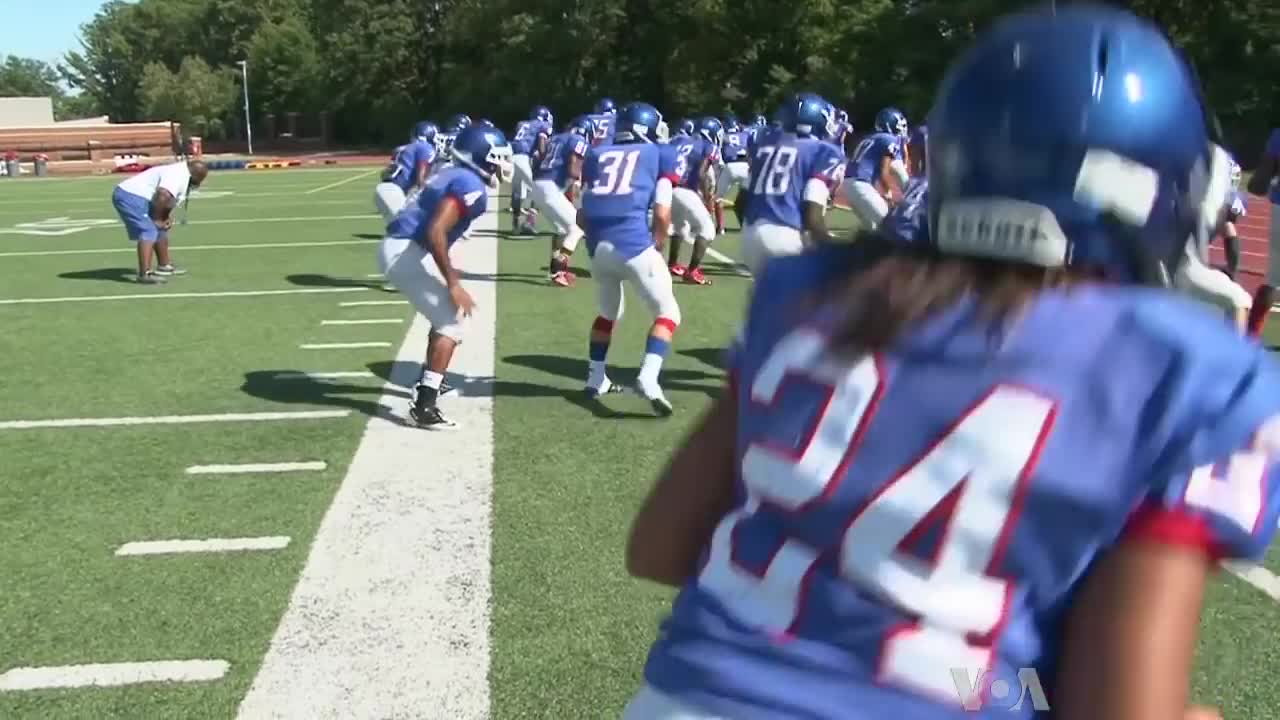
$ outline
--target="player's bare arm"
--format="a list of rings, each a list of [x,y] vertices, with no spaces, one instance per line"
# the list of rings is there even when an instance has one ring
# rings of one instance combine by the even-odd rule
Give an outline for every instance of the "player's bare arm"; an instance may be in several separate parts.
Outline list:
[[[654,246],[660,252],[664,251],[671,225],[671,206],[668,204],[655,204],[653,207],[652,230]]]
[[[150,201],[149,214],[159,227],[167,228],[171,226],[171,214],[176,205],[176,198],[167,190],[163,188],[158,188]]]
[[[1069,615],[1053,703],[1056,718],[1060,720],[1147,720],[1205,716],[1202,707],[1187,711],[1190,678],[1205,586],[1214,565],[1201,549],[1129,540],[1113,549],[1094,567]]]
[[[426,184],[429,174],[430,176],[431,163],[425,161],[418,163],[416,170],[416,174],[413,191],[420,191]]]
[[[462,208],[461,201],[441,203],[427,230],[428,249],[445,278],[451,298],[463,315],[470,315],[475,305],[474,301],[460,283],[460,275],[451,263],[448,246],[448,233],[460,220]]]
[[[815,244],[832,243],[833,239],[825,223],[826,209],[822,204],[805,200],[802,205],[804,227],[807,234],[807,243]]]
[[[639,510],[633,522],[626,553],[627,570],[631,575],[666,585],[678,587],[697,575],[699,555],[709,542],[716,525],[732,509],[734,497],[737,413],[736,396],[731,386],[723,389],[719,398],[676,451]]]
[[[892,171],[892,159],[889,155],[885,155],[879,162],[879,168],[878,175],[881,187],[887,191],[888,195],[887,199],[892,202],[896,202],[901,199],[903,193],[902,188],[895,173]]]

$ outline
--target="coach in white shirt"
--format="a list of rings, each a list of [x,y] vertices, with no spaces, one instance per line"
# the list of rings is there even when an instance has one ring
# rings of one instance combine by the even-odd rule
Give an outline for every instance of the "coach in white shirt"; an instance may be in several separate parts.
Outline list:
[[[173,224],[172,211],[188,197],[189,192],[199,187],[208,175],[208,169],[204,162],[196,160],[154,166],[125,180],[116,186],[113,193],[113,205],[125,226],[129,239],[137,244],[138,282],[152,284],[165,282],[165,276],[185,274],[171,263],[168,233]],[[153,256],[159,263],[152,269]]]

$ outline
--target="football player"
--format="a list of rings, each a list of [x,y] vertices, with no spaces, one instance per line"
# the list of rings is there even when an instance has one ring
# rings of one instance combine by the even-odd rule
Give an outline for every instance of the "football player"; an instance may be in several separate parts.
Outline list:
[[[678,241],[673,238],[669,250],[669,267],[671,275],[682,278],[686,284],[711,285],[700,266],[707,249],[716,236],[716,225],[710,210],[714,205],[714,168],[719,158],[719,149],[723,136],[723,129],[719,120],[712,116],[701,119],[695,135],[680,135],[670,143],[676,158],[675,172],[679,178],[672,197],[672,232],[679,235]],[[679,263],[681,243],[693,243],[690,262],[687,266]]]
[[[1231,164],[1231,189],[1226,200],[1226,208],[1223,229],[1221,234],[1224,242],[1224,252],[1227,262],[1227,276],[1234,280],[1239,269],[1240,251],[1240,241],[1235,223],[1247,214],[1247,203],[1240,190],[1240,183],[1242,176],[1242,168],[1233,158]]]
[[[896,202],[901,197],[908,175],[904,162],[904,145],[908,130],[905,115],[893,108],[886,108],[877,115],[874,132],[863,139],[854,150],[850,178],[845,184],[847,198],[853,211],[865,229],[874,230],[887,214],[890,202]]]
[[[774,717],[941,720],[1053,717],[1057,720],[1148,720],[1185,717],[1202,602],[1221,560],[1258,561],[1271,544],[1280,512],[1280,376],[1266,350],[1165,286],[1191,238],[1205,242],[1216,225],[1227,169],[1218,162],[1194,75],[1158,28],[1119,9],[1073,4],[1002,18],[950,67],[929,117],[932,148],[956,154],[930,162],[929,245],[922,252],[867,231],[859,242],[774,260],[758,280],[744,327],[728,356],[728,385],[671,459],[635,519],[626,555],[631,574],[682,589],[648,656],[644,685],[623,715],[626,720]]]
[[[591,144],[598,145],[612,142],[614,137],[617,113],[614,101],[609,98],[602,98],[595,106],[592,114],[587,116],[592,124]]]
[[[580,183],[582,162],[590,143],[591,123],[584,116],[575,119],[560,133],[549,139],[541,161],[533,172],[535,199],[539,207],[549,215],[558,232],[553,238],[548,272],[550,281],[559,287],[568,287],[574,284],[576,277],[569,269],[569,259],[582,237],[582,230],[576,222],[576,209],[566,194]]]
[[[450,260],[450,248],[487,209],[488,193],[513,177],[511,148],[501,131],[490,126],[477,125],[461,130],[452,143],[454,165],[433,175],[415,201],[403,209],[388,226],[377,257],[381,272],[432,326],[422,376],[415,389],[409,419],[419,427],[431,430],[448,430],[458,426],[443,414],[437,404],[445,374],[475,304]]]
[[[1272,130],[1248,186],[1248,191],[1252,194],[1270,198],[1272,218],[1280,218],[1280,183],[1274,182],[1280,175],[1280,128]],[[1250,328],[1261,328],[1277,297],[1276,289],[1280,284],[1280,223],[1272,221],[1270,227],[1267,279],[1255,292],[1248,322]]]
[[[435,141],[438,130],[434,124],[426,121],[417,123],[411,133],[410,142],[397,148],[389,165],[383,171],[380,182],[375,187],[374,197],[375,205],[386,224],[424,187],[435,163],[437,155]]]
[[[660,144],[668,132],[661,115],[652,105],[631,102],[621,110],[615,143],[592,147],[585,162],[583,203],[579,216],[586,230],[587,246],[592,259],[592,271],[598,287],[598,315],[592,325],[589,344],[589,374],[585,390],[590,398],[610,392],[613,387],[605,368],[614,326],[623,313],[625,283],[641,297],[655,317],[646,341],[644,357],[634,390],[661,416],[670,416],[673,407],[660,387],[659,376],[681,318],[670,275],[661,253],[671,222],[673,184],[677,181],[676,156],[671,147]],[[652,226],[647,218],[652,210]]]
[[[927,245],[928,241],[928,192],[927,159],[928,130],[926,125],[919,125],[911,129],[908,154],[911,164],[910,177],[904,190],[902,201],[889,210],[882,224],[885,235],[895,238],[908,244]]]
[[[548,139],[554,131],[552,111],[545,106],[534,107],[529,119],[518,123],[511,141],[515,174],[512,189],[511,205],[513,233],[520,235],[535,235],[536,212],[532,206],[525,208],[524,203],[528,200],[533,188],[532,158],[540,158],[545,150]]]
[[[826,205],[833,189],[840,187],[845,171],[845,159],[842,153],[826,140],[835,129],[834,108],[822,98],[810,92],[790,98],[777,112],[782,128],[761,130],[752,145],[749,181],[735,198],[735,213],[745,219],[742,248],[744,262],[753,273],[758,273],[770,257],[800,253],[808,242],[829,242],[831,238],[825,222]]]
[[[748,156],[752,128],[740,126],[734,117],[725,126],[724,140],[721,155],[724,164],[718,173],[716,190],[717,202],[717,228],[719,235],[724,233],[723,205],[727,203],[729,193],[744,186],[748,180],[750,167]],[[739,215],[737,218],[740,228],[743,224],[743,218]]]

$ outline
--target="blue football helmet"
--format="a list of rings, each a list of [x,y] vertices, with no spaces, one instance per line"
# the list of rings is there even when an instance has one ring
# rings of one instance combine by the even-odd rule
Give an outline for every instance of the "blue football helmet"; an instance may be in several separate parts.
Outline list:
[[[463,114],[454,114],[446,124],[446,127],[456,132],[469,126],[472,124],[472,120],[469,115]]]
[[[812,137],[823,140],[833,137],[836,131],[834,106],[823,98],[813,93],[802,93],[791,97],[778,111],[777,119],[781,121],[784,130],[802,137]]]
[[[617,114],[617,110],[614,101],[611,99],[606,97],[599,100],[594,107],[594,114]]]
[[[724,127],[720,120],[712,116],[708,116],[701,119],[698,124],[698,133],[700,136],[718,147],[722,145],[724,137]]]
[[[1041,10],[1017,14],[999,22],[950,68],[929,115],[929,226],[932,240],[943,253],[991,258],[1048,267],[1081,266],[1096,269],[1115,282],[1167,284],[1192,243],[1205,248],[1217,223],[1229,183],[1229,158],[1214,142],[1215,130],[1193,71],[1157,27],[1125,11],[1097,6],[1064,6],[1055,13]]]
[[[754,126],[763,128],[768,126],[769,122],[765,115],[757,115],[754,120],[753,123]]]
[[[692,136],[696,130],[696,126],[692,119],[686,118],[682,118],[678,123],[676,135],[679,136]]]
[[[647,143],[666,142],[668,130],[660,112],[652,105],[641,102],[631,102],[624,106],[617,116],[615,135],[616,142],[623,144],[643,142]]]
[[[534,108],[531,113],[530,118],[532,120],[545,122],[549,125],[554,126],[554,119],[552,111],[547,106],[539,105]]]
[[[595,128],[594,124],[590,118],[584,115],[580,115],[572,120],[567,127],[568,131],[587,138],[594,137]]]
[[[727,112],[722,119],[722,124],[726,132],[739,132],[742,128],[740,122],[735,113]]]
[[[432,143],[438,133],[438,127],[433,123],[426,121],[422,121],[415,124],[411,134],[411,140],[419,140]]]
[[[452,158],[455,163],[473,170],[492,187],[496,187],[500,182],[510,182],[513,176],[512,150],[502,131],[490,125],[476,124],[462,130],[452,144]]]
[[[893,107],[887,107],[878,112],[875,120],[874,129],[878,132],[893,134],[904,138],[908,136],[908,122],[905,114]]]

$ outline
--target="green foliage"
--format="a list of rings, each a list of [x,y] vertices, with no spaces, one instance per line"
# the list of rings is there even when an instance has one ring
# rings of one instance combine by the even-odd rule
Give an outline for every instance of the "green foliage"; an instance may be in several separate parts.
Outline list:
[[[177,74],[159,62],[151,62],[145,66],[140,84],[140,94],[145,118],[152,120],[177,120],[189,134],[202,134],[214,139],[220,138],[224,132],[224,119],[234,106],[237,95],[236,77],[233,70],[225,68],[212,68],[200,57],[183,58]]]
[[[82,30],[83,50],[68,54],[62,69],[65,78],[118,120],[139,119],[147,107],[140,92],[143,68],[153,61],[175,69],[185,55],[197,55],[214,68],[233,68],[238,60],[249,59],[252,102],[260,113],[323,110],[334,112],[338,138],[354,141],[397,140],[414,120],[468,110],[507,124],[525,115],[532,104],[548,103],[564,118],[586,110],[600,96],[649,100],[672,116],[734,110],[742,114],[769,113],[787,93],[810,88],[849,108],[856,124],[865,128],[879,108],[893,103],[917,120],[925,114],[945,66],[995,17],[1030,4],[1030,0],[811,0],[800,4],[754,0],[412,0],[111,0]],[[1230,140],[1248,155],[1263,127],[1280,117],[1280,4],[1262,2],[1207,6],[1191,0],[1130,0],[1124,4],[1157,21],[1194,60]]]
[[[86,95],[69,95],[63,86],[57,68],[40,60],[0,55],[0,97],[52,97],[55,118],[59,120],[77,119],[97,114],[96,100]]]

